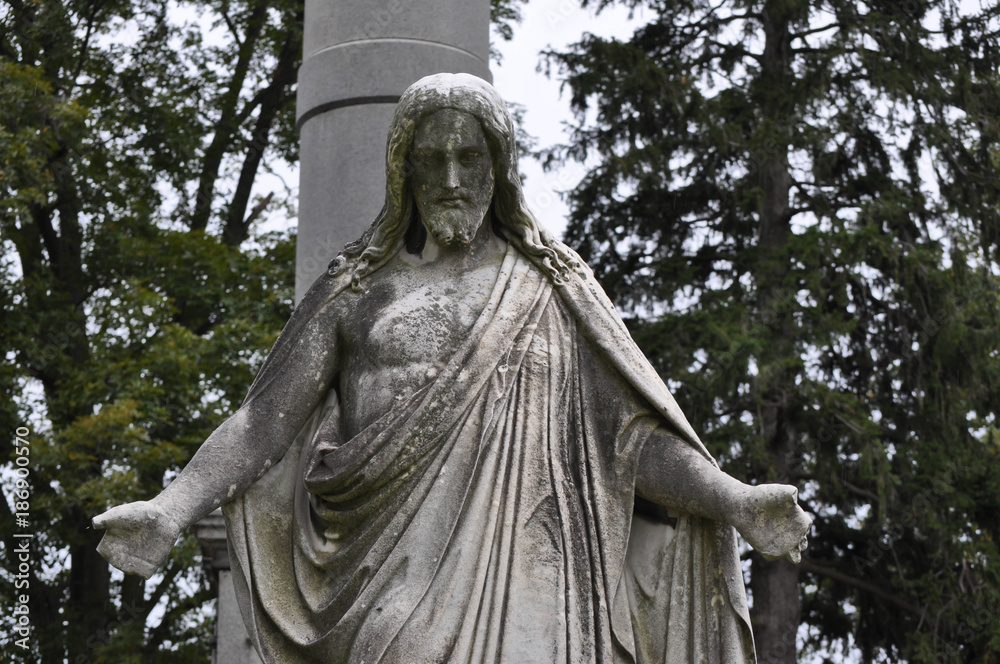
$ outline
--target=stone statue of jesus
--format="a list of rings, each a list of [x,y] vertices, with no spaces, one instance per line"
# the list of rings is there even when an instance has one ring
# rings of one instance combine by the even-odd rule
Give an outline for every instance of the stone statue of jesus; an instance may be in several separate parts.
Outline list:
[[[562,663],[741,663],[755,660],[734,527],[764,556],[799,559],[811,520],[798,506],[793,486],[743,484],[720,471],[578,255],[541,229],[526,204],[518,176],[513,120],[491,85],[472,76],[441,74],[421,79],[402,94],[388,138],[386,206],[360,239],[345,248],[299,304],[240,408],[212,434],[177,478],[154,500],[118,506],[93,519],[106,533],[99,550],[116,568],[149,577],[164,562],[180,533],[220,505],[225,509],[237,596],[255,646],[265,664]]]

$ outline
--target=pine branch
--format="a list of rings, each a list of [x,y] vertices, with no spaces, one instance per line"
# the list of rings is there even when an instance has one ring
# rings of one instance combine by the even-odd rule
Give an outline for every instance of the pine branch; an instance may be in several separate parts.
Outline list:
[[[856,495],[866,498],[877,503],[881,501],[878,495],[871,491],[857,486],[845,480],[843,483],[844,487]]]
[[[826,577],[851,586],[884,600],[901,609],[918,616],[922,614],[923,608],[897,596],[891,592],[876,585],[852,575],[840,571],[830,566],[821,564],[808,558],[803,558],[799,567],[804,571]]]
[[[790,37],[792,40],[796,39],[800,39],[813,34],[824,32],[834,29],[842,29],[845,25],[840,22],[835,22],[826,25],[797,32],[790,33]]]

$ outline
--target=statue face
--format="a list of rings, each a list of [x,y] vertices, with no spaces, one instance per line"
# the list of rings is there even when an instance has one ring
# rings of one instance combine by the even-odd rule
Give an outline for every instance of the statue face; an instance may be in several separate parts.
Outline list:
[[[414,169],[411,178],[412,188],[419,213],[428,232],[441,244],[447,246],[467,245],[475,235],[489,210],[494,188],[493,168],[485,135],[478,120],[470,114],[452,109],[443,109],[424,118],[416,128],[411,155]]]

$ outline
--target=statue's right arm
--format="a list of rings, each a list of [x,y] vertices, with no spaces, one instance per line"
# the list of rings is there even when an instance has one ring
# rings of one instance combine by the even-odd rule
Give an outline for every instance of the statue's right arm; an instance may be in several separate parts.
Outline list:
[[[313,411],[326,396],[337,372],[336,332],[337,324],[335,307],[331,305],[316,314],[290,343],[294,344],[278,366],[270,367],[267,379],[239,409],[213,432],[173,482],[154,499],[118,506],[94,518],[94,527],[107,530],[98,550],[110,563],[123,571],[148,577],[165,562],[179,534],[221,505],[239,495],[285,454],[295,436]]]

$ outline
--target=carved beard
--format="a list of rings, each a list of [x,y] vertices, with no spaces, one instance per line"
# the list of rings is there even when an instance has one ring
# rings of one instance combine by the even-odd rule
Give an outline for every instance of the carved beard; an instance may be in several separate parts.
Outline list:
[[[440,210],[423,220],[426,228],[439,244],[447,246],[463,246],[468,245],[476,234],[485,216],[478,214],[478,210],[472,213],[465,209],[454,209],[452,210]]]

